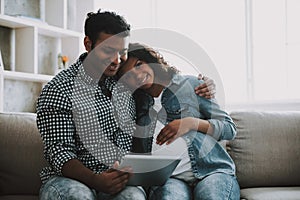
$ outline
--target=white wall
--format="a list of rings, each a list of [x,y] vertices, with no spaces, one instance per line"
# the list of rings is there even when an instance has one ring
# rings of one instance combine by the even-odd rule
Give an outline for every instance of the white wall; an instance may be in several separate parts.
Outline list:
[[[152,0],[140,1],[139,0],[129,1],[116,0],[106,1],[100,0],[95,2],[97,7],[115,11],[125,17],[132,25],[133,29],[147,27],[153,27],[166,29],[174,31],[184,35],[192,40],[202,47],[213,61],[221,77],[225,89],[226,101],[245,100],[246,96],[246,91],[241,89],[231,90],[238,84],[242,88],[246,87],[245,76],[244,23],[244,6],[243,1],[237,0],[212,0],[184,1],[186,2],[169,0],[159,1]],[[186,73],[195,74],[191,69],[187,68],[187,64],[177,56],[163,52],[166,58],[173,64]],[[220,94],[223,87],[219,86],[219,92]],[[201,71],[208,70],[202,67]]]
[[[165,0],[161,1],[155,0],[132,0],[128,1],[116,0],[105,1],[101,0],[96,0],[96,6],[115,11],[125,17],[134,29],[146,27],[153,27],[171,30],[179,33],[189,38],[202,47],[214,63],[221,79],[221,85],[217,81],[217,93],[225,93],[225,104],[232,106],[258,102],[261,108],[274,101],[280,104],[281,109],[290,102],[300,103],[300,93],[298,87],[300,83],[298,76],[300,72],[300,61],[299,57],[300,49],[300,30],[299,26],[300,12],[300,0],[294,0],[211,0],[191,0],[181,1]],[[177,55],[167,52],[163,52],[166,58],[186,73],[198,74],[191,68],[186,67],[188,63]],[[251,28],[247,33],[253,37],[246,39],[246,27]],[[201,65],[200,70],[209,75],[206,68]],[[247,78],[253,73],[252,80]],[[246,13],[250,14],[246,20]],[[251,52],[252,58],[247,53]]]

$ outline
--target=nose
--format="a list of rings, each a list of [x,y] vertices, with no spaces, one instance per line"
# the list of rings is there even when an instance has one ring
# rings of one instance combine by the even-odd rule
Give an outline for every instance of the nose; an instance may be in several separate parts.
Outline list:
[[[121,55],[118,53],[114,53],[116,54],[112,57],[111,62],[115,64],[115,65],[119,65],[121,62]]]
[[[136,72],[135,75],[137,79],[137,80],[142,81],[144,78],[144,74],[139,72]]]
[[[130,72],[134,78],[138,81],[142,80],[143,78],[143,73],[139,70],[135,68],[132,68],[130,71]]]
[[[139,78],[138,79],[139,75],[139,74],[135,68],[133,68],[131,69],[126,71],[125,74],[127,78],[130,78],[135,80],[136,82]]]

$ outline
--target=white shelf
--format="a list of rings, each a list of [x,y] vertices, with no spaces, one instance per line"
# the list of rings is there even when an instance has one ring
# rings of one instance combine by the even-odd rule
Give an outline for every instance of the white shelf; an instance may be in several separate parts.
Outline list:
[[[19,72],[15,72],[4,70],[3,74],[3,78],[5,79],[18,80],[23,81],[38,82],[45,83],[49,81],[53,78],[53,76],[47,75],[37,74],[29,73]]]
[[[83,46],[83,40],[84,36],[83,29],[85,17],[88,12],[94,11],[94,0],[19,0],[16,6],[11,0],[0,0],[0,48],[2,55],[4,67],[0,69],[0,111],[35,112],[35,104],[44,84],[50,81],[57,72],[58,64],[58,54],[68,56],[69,63],[73,63],[84,49]],[[18,98],[20,96],[25,98]]]
[[[3,26],[11,28],[20,28],[29,26],[33,26],[37,23],[32,22],[32,21],[16,17],[9,16],[1,14],[0,15],[0,25]]]
[[[7,15],[0,14],[0,25],[6,27],[14,29],[18,28],[31,27],[37,27],[39,31],[39,33],[45,35],[55,37],[82,37],[83,33],[78,32],[71,30],[66,29],[50,25],[45,22],[35,19],[20,17],[7,16]]]
[[[58,27],[43,25],[37,26],[38,30],[39,28],[39,33],[45,35],[55,37],[82,37],[84,36],[83,33],[76,32],[71,30],[63,29]]]

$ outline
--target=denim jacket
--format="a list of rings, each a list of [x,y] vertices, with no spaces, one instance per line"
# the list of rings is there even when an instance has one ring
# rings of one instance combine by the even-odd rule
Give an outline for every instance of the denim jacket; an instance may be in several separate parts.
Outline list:
[[[162,123],[166,124],[176,119],[179,119],[187,117],[193,117],[208,120],[213,128],[213,132],[212,136],[196,131],[191,131],[181,137],[186,141],[191,162],[192,170],[196,178],[201,179],[208,175],[219,172],[234,175],[235,173],[235,166],[233,161],[225,149],[217,142],[221,140],[233,140],[236,134],[236,127],[229,115],[219,107],[215,99],[206,99],[195,94],[194,89],[200,82],[196,77],[190,76],[174,75],[168,87],[163,92],[161,102],[163,108],[158,113],[157,117]],[[150,137],[143,140],[151,141],[153,133],[151,128],[151,132],[147,131]],[[154,102],[148,100],[148,109],[152,109],[150,104]],[[140,106],[144,104],[141,103],[137,105],[137,112]],[[145,122],[143,117],[138,120]],[[148,149],[150,147],[142,147]]]

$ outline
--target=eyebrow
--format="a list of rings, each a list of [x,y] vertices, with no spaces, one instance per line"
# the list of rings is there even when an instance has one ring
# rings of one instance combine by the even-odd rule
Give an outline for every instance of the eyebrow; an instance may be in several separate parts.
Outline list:
[[[122,49],[119,51],[117,51],[117,49],[110,46],[105,46],[103,47],[111,51],[116,51],[121,55],[122,55],[129,49],[127,48]]]

